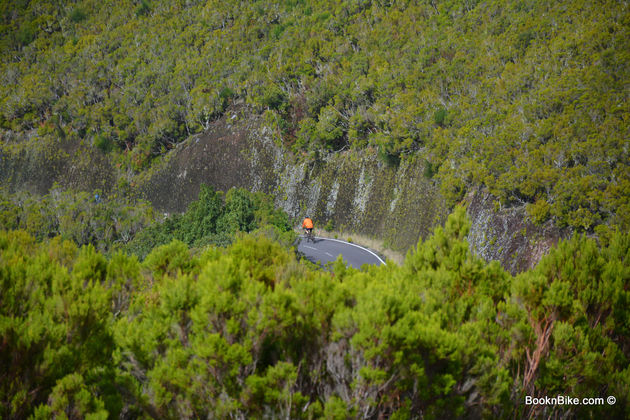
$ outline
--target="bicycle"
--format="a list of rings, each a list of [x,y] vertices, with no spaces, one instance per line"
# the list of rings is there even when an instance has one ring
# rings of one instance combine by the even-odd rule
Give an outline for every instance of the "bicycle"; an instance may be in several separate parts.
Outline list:
[[[305,229],[305,233],[304,237],[308,243],[309,240],[314,243],[314,238],[313,229]]]

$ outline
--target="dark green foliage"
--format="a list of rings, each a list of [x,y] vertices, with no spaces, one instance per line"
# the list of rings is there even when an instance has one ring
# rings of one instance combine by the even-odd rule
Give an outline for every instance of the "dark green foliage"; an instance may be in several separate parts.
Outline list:
[[[429,179],[433,178],[437,172],[439,168],[430,161],[429,160],[425,160],[425,165],[423,173],[424,176]]]
[[[380,147],[379,149],[378,156],[380,159],[388,165],[393,167],[397,167],[400,163],[400,155],[389,151],[387,147]]]
[[[120,197],[115,194],[104,197],[101,191],[90,193],[62,189],[55,185],[47,196],[39,197],[25,193],[9,194],[0,188],[0,230],[23,229],[40,239],[59,235],[64,239],[68,239],[80,245],[92,244],[102,251],[107,252],[130,241],[136,234],[153,221],[153,210],[146,202]],[[99,193],[99,199],[94,198]]]
[[[69,16],[71,21],[75,23],[78,23],[86,19],[86,14],[82,9],[77,7],[78,8],[73,8]]]
[[[220,91],[219,96],[221,99],[221,111],[224,111],[227,107],[229,103],[229,102],[235,95],[234,91],[228,87],[225,87]]]
[[[444,126],[446,121],[447,115],[447,110],[443,108],[439,108],[434,114],[434,120],[436,125],[440,126]]]
[[[135,11],[136,15],[137,16],[141,16],[146,15],[150,13],[151,9],[150,5],[147,0],[141,0],[139,5],[138,6]]]
[[[17,39],[21,45],[27,45],[31,43],[35,39],[37,35],[37,28],[33,23],[29,22],[20,28],[17,34]]]
[[[209,235],[223,230],[217,228],[217,223],[219,218],[223,213],[224,202],[222,193],[216,192],[210,187],[201,184],[198,200],[191,203],[183,216],[181,221],[184,226],[185,231],[182,239],[186,242],[192,244],[197,240]]]
[[[223,232],[234,233],[239,231],[244,232],[251,231],[254,227],[254,208],[251,193],[244,189],[231,189],[227,194],[225,200],[225,206],[221,215],[217,223],[217,230]]]
[[[202,247],[209,244],[224,246],[230,243],[237,232],[250,232],[256,229],[268,226],[279,232],[271,236],[285,237],[291,229],[286,212],[275,209],[270,197],[261,193],[251,193],[244,189],[230,189],[225,196],[206,185],[201,185],[198,200],[191,203],[184,214],[168,216],[164,221],[153,224],[142,231],[126,248],[143,259],[156,246],[166,244],[176,239],[190,246]],[[290,243],[290,238],[283,239]]]
[[[268,108],[274,110],[279,110],[284,103],[286,99],[284,94],[277,85],[273,85],[269,86],[265,85],[261,87],[260,98],[260,102],[263,107]]]
[[[89,245],[82,248],[59,238],[41,242],[22,231],[0,232],[0,376],[0,414],[5,419],[60,416],[103,418],[116,416],[166,418],[420,418],[487,418],[627,418],[630,405],[629,336],[630,234],[612,233],[604,247],[580,235],[559,244],[535,269],[513,277],[494,262],[489,264],[471,255],[465,238],[470,227],[463,208],[457,208],[444,225],[409,253],[403,266],[389,264],[358,271],[337,262],[333,273],[302,266],[286,248],[262,234],[241,235],[231,246],[192,252],[181,240],[155,248],[142,263],[119,252],[107,259]],[[524,396],[616,397],[616,405],[525,406]],[[191,212],[215,201],[220,195],[206,188]],[[235,191],[233,209],[246,209],[246,196]]]
[[[110,152],[113,148],[114,146],[112,141],[108,138],[104,136],[100,135],[99,135],[95,137],[94,142],[94,146],[101,150],[102,152],[106,153]]]

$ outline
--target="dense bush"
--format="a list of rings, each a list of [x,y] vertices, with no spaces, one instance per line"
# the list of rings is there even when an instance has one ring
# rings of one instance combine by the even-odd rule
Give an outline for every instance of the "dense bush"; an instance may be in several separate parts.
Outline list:
[[[185,213],[172,215],[148,227],[138,234],[136,238],[127,245],[126,249],[143,258],[156,246],[168,243],[175,239],[183,242],[189,246],[199,247],[210,244],[223,246],[229,244],[238,232],[250,232],[257,229],[268,228],[275,230],[273,236],[290,244],[293,240],[292,233],[287,214],[280,210],[275,209],[271,197],[262,193],[251,193],[244,189],[230,189],[225,195],[206,185],[201,185],[198,200],[192,202]]]
[[[0,377],[0,415],[6,419],[55,415],[109,417],[198,418],[202,417],[295,418],[513,418],[518,417],[627,418],[630,408],[629,329],[630,235],[617,233],[604,246],[579,235],[558,245],[534,270],[512,277],[496,263],[485,263],[470,254],[465,238],[469,224],[459,208],[444,226],[410,252],[403,266],[389,264],[357,271],[338,261],[332,272],[314,270],[298,262],[290,251],[263,235],[247,234],[226,248],[209,247],[194,254],[179,240],[154,248],[144,261],[118,253],[107,260],[90,245],[80,248],[58,238],[41,242],[22,231],[0,231]],[[616,405],[570,405],[526,406],[524,396],[554,396],[560,394],[579,398],[616,396]]]
[[[229,109],[243,108],[263,116],[287,146],[308,156],[354,148],[375,151],[386,164],[396,165],[409,154],[428,161],[425,177],[437,180],[448,203],[457,203],[471,187],[486,187],[503,205],[524,204],[532,220],[599,234],[599,240],[577,235],[561,243],[532,270],[513,277],[497,265],[471,256],[465,238],[469,226],[461,209],[409,254],[404,264],[353,270],[338,262],[332,272],[313,271],[272,238],[292,242],[286,215],[274,209],[269,197],[236,189],[223,194],[205,186],[186,212],[158,222],[147,203],[54,188],[44,198],[0,192],[0,418],[10,419],[63,417],[190,418],[206,417],[291,418],[630,418],[630,181],[628,140],[630,59],[629,11],[627,2],[470,1],[272,1],[262,2],[146,0],[53,2],[10,0],[0,3],[0,134],[3,157],[16,142],[65,141],[93,145],[124,169],[140,171],[190,135],[207,129]],[[525,406],[524,397],[557,396],[618,398],[616,405]]]
[[[112,312],[112,297],[125,281],[124,277],[110,278],[107,269],[115,264],[126,264],[119,258],[109,262],[90,245],[78,250],[74,243],[56,238],[48,243],[37,244],[33,237],[22,231],[0,232],[0,334],[3,338],[0,353],[0,417],[5,418],[26,418],[35,412],[37,418],[47,418],[52,414],[69,414],[75,418],[96,414],[105,419],[107,412],[115,413],[121,410],[122,398],[115,388],[116,373],[110,359],[115,346],[111,328],[114,316]]]
[[[158,221],[156,211],[146,201],[120,197],[116,193],[104,198],[99,190],[93,194],[82,191],[63,190],[56,186],[46,195],[42,197],[23,192],[11,194],[0,188],[0,230],[23,229],[38,239],[51,238],[56,236],[73,241],[80,246],[90,244],[107,253],[122,249],[143,258],[156,246],[170,243],[174,238],[184,242],[187,246],[202,247],[209,244],[224,246],[232,242],[238,233],[265,230],[268,236],[287,244],[292,243],[294,238],[287,214],[275,208],[271,197],[262,193],[251,193],[243,189],[231,189],[225,194],[205,185],[201,185],[198,200],[192,202],[184,214],[175,214]]]
[[[79,245],[92,244],[101,251],[109,251],[128,242],[139,232],[154,220],[154,210],[146,201],[134,200],[114,194],[105,198],[99,190],[92,193],[82,191],[64,190],[56,185],[48,194],[42,197],[23,192],[12,194],[0,188],[0,229],[22,229],[40,239],[58,236],[72,241]]]
[[[435,2],[326,0],[243,2],[223,1],[79,1],[69,7],[57,2],[10,1],[0,4],[0,126],[4,138],[21,138],[66,136],[107,151],[115,147],[114,158],[138,171],[148,166],[152,158],[166,152],[192,134],[206,129],[232,105],[247,103],[247,113],[270,114],[279,135],[298,152],[337,151],[349,147],[377,149],[383,161],[394,165],[410,153],[432,162],[436,180],[450,203],[457,203],[471,187],[484,186],[504,204],[531,204],[534,220],[591,232],[600,223],[630,230],[630,185],[627,142],[629,107],[626,82],[630,77],[629,4],[617,1],[445,1]]]

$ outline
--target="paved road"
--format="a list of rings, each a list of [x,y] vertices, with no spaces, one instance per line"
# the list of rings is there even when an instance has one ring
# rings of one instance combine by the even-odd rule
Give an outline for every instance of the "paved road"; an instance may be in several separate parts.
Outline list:
[[[300,238],[298,245],[298,251],[304,254],[311,262],[323,264],[328,262],[335,261],[340,253],[343,257],[347,264],[355,268],[359,268],[364,264],[370,264],[379,265],[384,264],[383,260],[371,251],[358,245],[334,239],[315,237],[313,242]]]

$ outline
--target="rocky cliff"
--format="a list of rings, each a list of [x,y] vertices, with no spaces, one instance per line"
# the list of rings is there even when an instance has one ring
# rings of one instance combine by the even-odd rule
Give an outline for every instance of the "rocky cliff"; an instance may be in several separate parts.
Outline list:
[[[55,182],[64,188],[92,191],[98,189],[106,193],[113,189],[116,184],[116,172],[107,157],[97,149],[83,143],[75,143],[68,140],[53,141],[45,142],[35,138],[30,141],[10,145],[6,144],[0,147],[0,185],[10,192],[24,190],[41,195],[46,194]]]
[[[278,206],[284,209],[296,221],[307,215],[315,219],[320,227],[327,225],[341,232],[359,234],[382,240],[385,246],[397,251],[405,251],[430,232],[434,226],[443,222],[449,212],[435,182],[424,175],[424,160],[411,158],[403,159],[398,166],[389,166],[380,159],[373,150],[345,151],[318,158],[299,158],[289,153],[274,140],[274,132],[261,118],[249,116],[246,107],[228,112],[205,133],[191,137],[169,153],[158,165],[134,179],[137,192],[163,212],[182,212],[197,195],[201,184],[205,183],[224,191],[234,186],[272,194]],[[11,190],[26,189],[43,194],[56,182],[65,187],[89,190],[100,189],[107,193],[116,183],[115,171],[105,155],[87,146],[61,143],[54,145],[41,145],[34,149],[18,148],[0,153],[0,181]],[[534,265],[564,233],[549,223],[540,227],[528,221],[524,208],[499,209],[490,195],[480,190],[469,194],[465,200],[472,223],[469,239],[472,250],[487,260],[499,260],[509,271],[518,272]]]
[[[436,224],[442,223],[449,211],[434,182],[424,175],[424,161],[420,159],[405,159],[396,167],[386,165],[370,150],[359,152],[349,151],[332,154],[316,160],[301,160],[290,154],[275,142],[273,131],[259,119],[251,118],[243,110],[230,113],[205,133],[191,138],[177,148],[172,154],[140,187],[144,196],[160,209],[170,212],[183,211],[189,201],[195,197],[202,182],[223,190],[233,187],[241,187],[273,194],[276,204],[297,220],[307,215],[314,218],[320,226],[327,225],[344,232],[357,233],[381,239],[387,247],[400,251],[405,251],[430,232]],[[465,200],[472,223],[469,239],[472,250],[487,260],[498,260],[510,271],[517,272],[533,266],[563,234],[550,223],[540,227],[529,222],[524,207],[503,209],[497,208],[492,197],[486,193],[477,191],[468,195]]]
[[[299,219],[307,215],[315,219],[321,227],[327,224],[345,232],[353,232],[378,237],[393,249],[403,250],[414,244],[446,216],[447,210],[433,182],[423,176],[423,165],[411,160],[405,160],[397,167],[388,166],[378,159],[374,152],[341,152],[313,161],[299,161],[274,142],[272,131],[258,120],[247,119],[235,112],[204,134],[191,138],[175,150],[172,156],[145,181],[140,188],[146,198],[166,212],[183,211],[188,203],[197,193],[202,182],[223,190],[233,187],[243,187],[272,194],[278,206],[284,209],[292,218]]]

